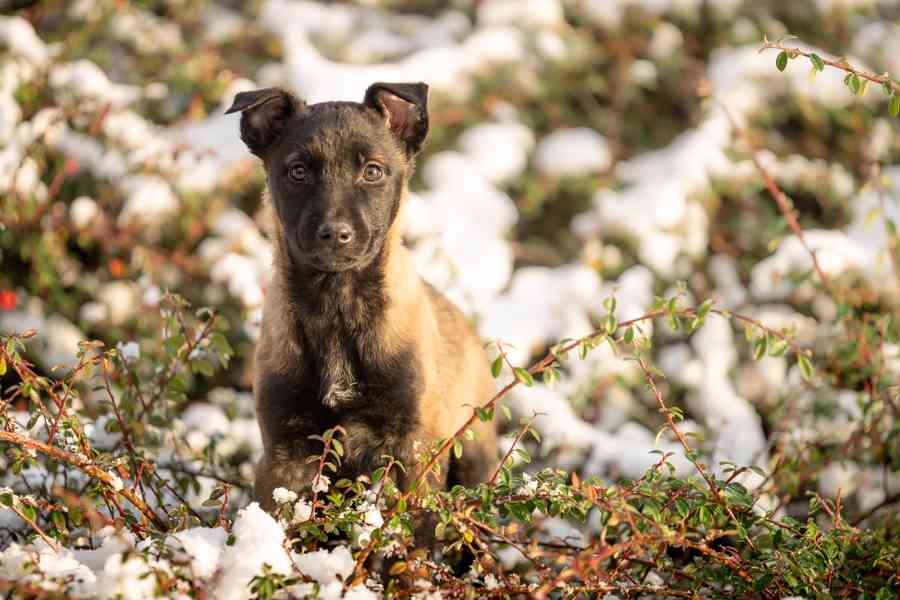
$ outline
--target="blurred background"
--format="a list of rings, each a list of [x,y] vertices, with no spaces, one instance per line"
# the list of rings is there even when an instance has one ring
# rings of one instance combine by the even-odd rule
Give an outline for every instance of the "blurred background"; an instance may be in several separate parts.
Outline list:
[[[898,436],[863,426],[877,398],[881,419],[897,419],[896,384],[900,368],[895,319],[876,344],[867,332],[899,312],[897,238],[900,138],[880,88],[855,96],[835,68],[813,75],[808,61],[798,58],[779,73],[775,51],[759,52],[764,36],[835,57],[874,72],[900,74],[900,2],[893,0],[451,0],[371,0],[363,2],[164,0],[0,3],[0,332],[37,330],[28,348],[41,374],[55,377],[54,364],[73,365],[80,341],[96,339],[119,348],[136,371],[153,373],[166,350],[158,336],[167,319],[166,291],[176,292],[196,307],[213,306],[231,323],[224,337],[235,353],[227,369],[198,368],[179,379],[178,413],[162,433],[173,455],[213,465],[237,485],[249,480],[259,448],[250,388],[253,348],[270,266],[261,168],[239,140],[237,115],[223,115],[237,91],[286,85],[309,102],[360,99],[373,81],[426,81],[431,87],[431,128],[406,209],[406,236],[421,273],[466,310],[485,339],[508,342],[512,363],[525,366],[561,338],[583,336],[601,323],[605,298],[615,294],[619,321],[645,314],[658,296],[678,295],[684,308],[706,300],[792,334],[801,347],[814,349],[815,376],[807,384],[792,358],[769,355],[757,361],[740,325],[715,317],[694,334],[646,325],[666,400],[681,409],[710,464],[804,465],[778,482],[788,502],[811,489],[866,511],[900,492]],[[638,369],[603,344],[582,361],[567,361],[559,385],[517,389],[509,401],[516,416],[544,413],[535,421],[544,441],[531,449],[537,463],[604,477],[639,477],[656,459],[651,449],[675,450],[674,440],[654,438],[664,420]],[[787,194],[834,290],[825,290],[750,159],[752,151]],[[85,414],[98,444],[117,435],[107,408],[85,391]],[[188,496],[203,501],[217,480],[201,477]],[[11,370],[0,381],[4,389],[18,380]]]

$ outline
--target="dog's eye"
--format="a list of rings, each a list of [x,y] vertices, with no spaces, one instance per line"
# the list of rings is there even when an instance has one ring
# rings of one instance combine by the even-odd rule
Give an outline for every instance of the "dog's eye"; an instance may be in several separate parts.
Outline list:
[[[364,180],[369,183],[374,183],[380,181],[384,176],[384,170],[377,163],[369,163],[364,167],[363,174]]]
[[[289,177],[296,182],[301,183],[307,183],[310,177],[309,172],[306,167],[300,164],[290,166],[289,173]]]

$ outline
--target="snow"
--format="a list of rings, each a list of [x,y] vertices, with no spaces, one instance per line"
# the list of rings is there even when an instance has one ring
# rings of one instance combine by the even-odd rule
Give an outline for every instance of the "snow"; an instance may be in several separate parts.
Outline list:
[[[606,138],[590,128],[580,127],[558,130],[541,140],[535,154],[535,165],[539,172],[548,176],[576,176],[604,171],[610,167],[612,158]]]
[[[528,153],[535,143],[530,129],[519,123],[486,123],[466,130],[459,138],[461,150],[471,161],[476,170],[489,182],[496,183],[505,181],[521,174],[527,165]]]
[[[138,296],[134,285],[126,281],[113,281],[103,285],[97,293],[97,299],[105,306],[107,318],[112,325],[121,325],[130,319],[134,318],[138,312]]]
[[[13,55],[21,57],[33,65],[39,67],[45,66],[49,59],[49,53],[47,47],[35,32],[31,24],[22,17],[14,16],[12,17],[0,17],[0,45],[4,46]]]
[[[21,298],[15,310],[6,312],[0,311],[0,331],[9,332],[23,332],[30,329],[42,332],[40,336],[36,336],[28,340],[28,346],[36,354],[39,364],[48,369],[56,365],[72,366],[76,364],[75,356],[81,342],[85,341],[84,335],[79,328],[58,314],[46,315],[43,302],[37,298]],[[60,371],[51,371],[49,375],[58,377],[64,374],[65,370]]]
[[[97,578],[96,586],[102,600],[145,600],[155,597],[156,587],[156,579],[152,574],[151,565],[139,554],[113,554],[107,560]]]
[[[94,63],[86,59],[82,59],[77,61],[56,66],[51,69],[49,79],[51,85],[59,95],[74,101],[80,100],[94,102],[99,107],[107,103],[116,108],[123,107],[138,99],[141,94],[140,89],[134,86],[113,83],[101,69]]]
[[[334,582],[343,582],[352,572],[355,562],[349,549],[345,546],[338,546],[330,551],[322,550],[294,555],[294,562],[302,573],[322,584],[328,584]]]
[[[477,19],[478,23],[483,26],[516,25],[534,29],[559,27],[565,24],[563,9],[560,0],[494,0],[478,4]]]
[[[759,300],[777,300],[787,298],[795,288],[795,284],[787,277],[793,273],[801,274],[813,269],[813,262],[809,252],[798,238],[792,235],[784,240],[773,255],[755,265],[752,272],[751,291]],[[804,232],[805,243],[816,255],[819,265],[826,276],[835,276],[849,269],[862,269],[869,265],[866,254],[860,244],[854,241],[843,232],[827,230],[808,230]]]
[[[294,502],[296,501],[298,497],[296,492],[280,487],[273,489],[272,497],[274,501],[278,504],[282,504]]]
[[[168,183],[163,178],[152,175],[144,175],[127,178],[122,184],[127,197],[118,219],[120,226],[139,226],[157,229],[171,216],[176,213],[180,206],[180,201]]]
[[[97,203],[91,198],[87,196],[80,196],[74,200],[70,206],[69,211],[70,218],[74,226],[79,230],[89,228],[101,213]]]
[[[131,361],[139,359],[140,355],[140,345],[136,342],[132,341],[125,343],[121,342],[117,345],[117,349],[123,358],[127,361]]]
[[[238,600],[249,599],[250,595],[248,585],[253,576],[261,571],[263,564],[268,564],[274,573],[291,574],[291,563],[284,546],[285,534],[280,525],[254,502],[239,512],[232,529],[235,540],[234,544],[225,548],[220,559],[221,576],[214,586],[211,597],[217,600]]]
[[[212,577],[218,568],[228,534],[222,527],[209,528],[205,527],[197,527],[176,532],[167,540],[167,544],[176,549],[176,560],[190,559],[190,568],[195,576],[202,579],[208,579]]]

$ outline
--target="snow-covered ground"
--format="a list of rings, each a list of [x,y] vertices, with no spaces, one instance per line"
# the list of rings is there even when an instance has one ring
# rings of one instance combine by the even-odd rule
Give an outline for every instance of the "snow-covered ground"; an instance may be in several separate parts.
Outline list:
[[[753,43],[718,48],[703,67],[707,90],[700,120],[663,146],[619,158],[606,133],[584,125],[539,132],[511,101],[494,102],[488,120],[464,129],[450,145],[419,163],[420,181],[404,208],[405,232],[421,274],[461,306],[475,321],[482,337],[510,344],[510,359],[519,366],[561,338],[584,336],[604,316],[603,299],[615,293],[620,321],[645,314],[660,292],[705,270],[708,294],[722,307],[757,317],[774,328],[797,323],[802,345],[828,333],[791,301],[799,294],[826,316],[829,302],[793,276],[811,270],[811,259],[799,240],[789,234],[741,281],[735,256],[713,250],[710,197],[719,181],[739,188],[757,183],[752,163],[735,155],[736,133],[731,117],[742,127],[784,96],[822,111],[878,102],[875,93],[855,98],[831,69],[810,80],[806,66],[777,72],[773,57]],[[655,81],[657,63],[680,51],[683,34],[666,18],[696,15],[702,3],[640,0],[493,0],[480,3],[473,20],[461,11],[394,18],[372,2],[334,5],[304,0],[267,0],[252,24],[280,42],[284,58],[229,82],[218,106],[202,119],[161,126],[139,111],[140,103],[160,96],[159,87],[119,83],[88,59],[68,60],[21,16],[0,18],[0,188],[45,198],[49,191],[28,148],[43,143],[116,190],[123,202],[117,212],[86,195],[66,207],[69,222],[80,232],[106,220],[152,243],[180,212],[188,196],[210,194],[257,167],[239,140],[237,116],[223,114],[237,92],[275,84],[289,86],[308,101],[359,100],[372,81],[427,81],[435,96],[457,104],[476,100],[476,81],[502,69],[529,80],[542,66],[568,61],[578,42],[566,12],[613,32],[622,26],[629,10],[639,7],[660,19],[646,58],[632,67],[640,82]],[[653,449],[677,452],[673,463],[686,474],[690,469],[674,439],[648,427],[638,370],[603,344],[584,361],[571,361],[560,386],[515,389],[509,403],[518,415],[542,414],[535,423],[545,440],[541,451],[563,465],[601,476],[639,477],[656,459]],[[681,390],[691,419],[684,429],[702,432],[710,460],[767,467],[770,448],[759,410],[776,395],[809,398],[796,366],[784,357],[749,362],[736,327],[712,316],[705,327],[691,337],[661,331],[657,364]],[[822,182],[853,207],[846,227],[806,231],[806,239],[828,276],[856,275],[886,297],[899,294],[883,219],[900,220],[900,165],[885,165],[886,189],[863,188],[840,164],[761,152],[760,159],[783,186],[802,186],[806,177]],[[291,560],[320,586],[321,598],[336,598],[353,562],[346,547],[304,555],[284,553],[282,527],[252,503],[237,516],[229,546],[224,529],[188,529],[172,538],[197,578],[210,580],[211,598],[247,598],[246,582],[266,561],[275,572],[291,572]],[[40,542],[0,551],[0,576],[50,585],[51,578],[67,579],[71,597],[146,598],[144,573],[176,568],[173,561],[126,552],[137,543],[125,534],[108,531],[99,535],[97,550],[55,550]],[[616,276],[603,277],[586,250],[580,259],[557,266],[520,265],[514,231],[521,218],[509,184],[526,176],[552,182],[564,178],[595,178],[600,183],[587,209],[571,220],[571,235],[611,263],[630,252],[636,258]],[[254,339],[271,264],[271,248],[258,219],[218,201],[207,234],[195,249],[213,287],[243,306],[244,334]],[[260,445],[249,398],[241,392],[239,413],[226,416],[225,401],[212,397],[187,409],[172,436],[197,453],[217,438],[217,451],[228,457],[245,448],[257,456]],[[42,335],[34,353],[43,366],[72,362],[83,335],[74,323],[48,310],[41,299],[22,297],[15,309],[0,312],[0,331],[34,328]],[[137,310],[155,310],[163,283],[141,279],[98,283],[94,300],[80,307],[80,322],[119,325]],[[142,51],[176,51],[186,43],[177,26],[131,5],[111,22],[111,34]],[[868,468],[852,463],[824,471],[818,485],[824,493],[859,491],[861,504],[873,506],[900,483],[895,476],[887,486],[866,486],[876,475]],[[851,44],[854,64],[896,62],[896,24],[872,23],[861,28]],[[238,36],[249,18],[217,5],[204,16],[207,33],[216,44]],[[57,105],[24,119],[15,91],[44,76]],[[883,118],[873,126],[871,158],[888,156],[896,126]],[[108,109],[97,136],[60,111]],[[837,421],[855,415],[854,391],[829,390],[841,398]],[[95,18],[91,1],[72,2],[69,17],[89,22]],[[828,429],[834,422],[810,416],[798,436]],[[713,2],[720,18],[734,17],[740,2]],[[363,584],[344,597],[375,598],[377,593]],[[584,404],[599,399],[600,418],[587,418]],[[108,435],[100,423],[94,427],[98,445]],[[887,348],[900,372],[900,349]],[[236,390],[217,390],[233,402]],[[832,3],[819,1],[817,8],[826,13]],[[15,520],[0,509],[0,523]]]

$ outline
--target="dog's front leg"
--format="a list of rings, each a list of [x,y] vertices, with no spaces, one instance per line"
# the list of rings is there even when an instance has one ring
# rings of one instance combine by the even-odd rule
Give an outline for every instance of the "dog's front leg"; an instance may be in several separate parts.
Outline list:
[[[289,452],[280,452],[276,449],[275,451],[266,453],[257,466],[255,481],[255,497],[266,511],[271,511],[276,507],[271,492],[280,487],[300,493],[305,491],[312,485],[317,473],[317,463],[310,464],[306,463],[306,457]]]

